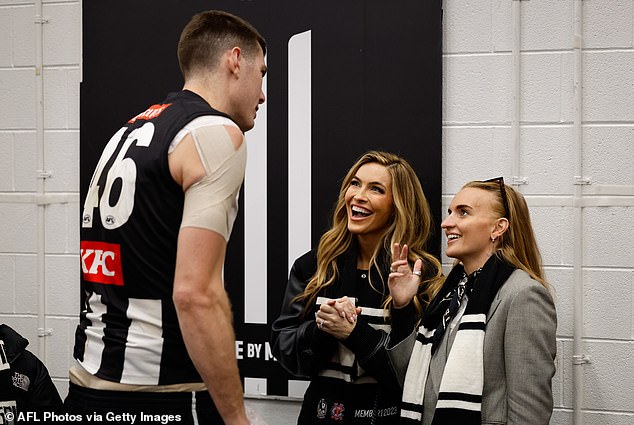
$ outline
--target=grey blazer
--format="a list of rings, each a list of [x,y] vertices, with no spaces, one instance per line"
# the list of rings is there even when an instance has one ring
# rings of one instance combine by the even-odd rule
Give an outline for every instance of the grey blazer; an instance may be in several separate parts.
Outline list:
[[[522,270],[515,270],[498,292],[487,314],[487,325],[484,344],[484,382],[482,408],[482,424],[535,425],[548,425],[553,410],[552,381],[555,372],[556,340],[556,313],[554,303],[550,292]],[[446,332],[441,343],[431,360],[424,401],[423,425],[430,425],[433,417],[444,367],[458,326],[450,332]],[[410,336],[388,351],[390,363],[402,386],[417,332],[413,332]]]

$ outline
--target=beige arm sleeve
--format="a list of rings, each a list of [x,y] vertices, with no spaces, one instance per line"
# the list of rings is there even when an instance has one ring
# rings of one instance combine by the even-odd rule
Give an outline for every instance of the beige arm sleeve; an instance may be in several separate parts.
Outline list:
[[[246,145],[243,140],[239,147],[235,148],[230,136],[223,125],[203,126],[192,130],[191,135],[205,171],[205,176],[186,190],[183,215],[181,227],[194,227],[205,228],[219,233],[226,241],[229,237],[238,211],[238,201],[239,191],[244,178],[246,163]]]

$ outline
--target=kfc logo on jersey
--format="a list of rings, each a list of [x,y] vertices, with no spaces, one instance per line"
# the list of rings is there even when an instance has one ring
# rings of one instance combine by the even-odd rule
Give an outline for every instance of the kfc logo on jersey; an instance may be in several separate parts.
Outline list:
[[[83,278],[88,281],[105,284],[110,284],[120,286],[124,285],[121,262],[120,245],[101,242],[87,241],[82,241],[80,250]]]

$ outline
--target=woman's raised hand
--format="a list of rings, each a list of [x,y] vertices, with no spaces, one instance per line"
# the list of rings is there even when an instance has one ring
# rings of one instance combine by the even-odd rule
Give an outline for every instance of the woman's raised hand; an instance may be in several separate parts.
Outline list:
[[[422,267],[422,259],[417,259],[411,270],[408,262],[408,247],[405,243],[402,247],[399,243],[394,243],[392,247],[392,260],[388,283],[391,295],[393,299],[393,308],[402,308],[409,304],[418,291],[418,287],[421,281]]]

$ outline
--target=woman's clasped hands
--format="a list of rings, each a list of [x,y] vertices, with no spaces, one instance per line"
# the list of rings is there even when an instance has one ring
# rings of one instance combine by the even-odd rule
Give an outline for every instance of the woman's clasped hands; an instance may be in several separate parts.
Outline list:
[[[361,312],[361,308],[356,306],[352,299],[345,296],[341,298],[328,300],[326,303],[321,304],[319,309],[315,314],[317,326],[320,330],[329,334],[341,340],[346,339],[355,327],[357,321],[357,317]]]

